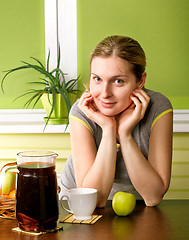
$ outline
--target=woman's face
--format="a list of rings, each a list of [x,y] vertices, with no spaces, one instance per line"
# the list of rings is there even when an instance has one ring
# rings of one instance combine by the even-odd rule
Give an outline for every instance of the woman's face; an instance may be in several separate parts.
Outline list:
[[[120,113],[128,107],[131,103],[130,95],[132,94],[133,90],[137,88],[139,83],[136,82],[136,78],[132,70],[132,64],[125,60],[118,57],[94,57],[91,63],[90,91],[92,95],[97,108],[101,112],[105,115],[110,116],[114,116]]]

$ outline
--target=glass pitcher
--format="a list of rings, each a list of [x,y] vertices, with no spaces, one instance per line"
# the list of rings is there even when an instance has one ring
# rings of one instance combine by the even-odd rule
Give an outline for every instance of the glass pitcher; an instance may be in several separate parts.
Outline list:
[[[58,154],[48,151],[25,151],[17,154],[17,176],[16,199],[16,217],[18,221],[18,225],[21,230],[29,231],[42,232],[56,228],[59,215],[58,202],[57,182],[57,178],[55,168],[55,161]]]

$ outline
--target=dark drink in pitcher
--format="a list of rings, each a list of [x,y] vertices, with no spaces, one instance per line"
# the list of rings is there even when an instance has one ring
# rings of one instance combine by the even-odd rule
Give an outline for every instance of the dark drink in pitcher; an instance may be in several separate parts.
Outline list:
[[[25,162],[18,165],[17,182],[16,207],[16,217],[18,221],[18,225],[21,230],[39,232],[48,230],[56,228],[59,215],[58,202],[57,184],[57,180],[55,168],[55,165],[47,162]]]

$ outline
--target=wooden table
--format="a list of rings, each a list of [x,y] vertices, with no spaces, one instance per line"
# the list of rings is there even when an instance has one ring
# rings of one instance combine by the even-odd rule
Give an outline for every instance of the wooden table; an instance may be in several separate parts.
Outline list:
[[[120,217],[116,216],[111,207],[111,202],[108,202],[106,207],[103,209],[97,209],[94,213],[103,215],[104,216],[93,225],[62,223],[58,223],[59,226],[63,226],[64,230],[59,232],[46,234],[39,236],[32,236],[21,233],[13,232],[12,229],[17,226],[17,220],[12,220],[0,219],[0,240],[17,240],[21,239],[26,240],[48,239],[59,240],[69,239],[80,240],[106,240],[123,239],[136,240],[140,239],[145,240],[185,240],[189,238],[189,200],[165,200],[156,207],[146,207],[142,201],[138,201],[135,210],[130,216],[124,217]],[[60,219],[68,214],[60,208]]]

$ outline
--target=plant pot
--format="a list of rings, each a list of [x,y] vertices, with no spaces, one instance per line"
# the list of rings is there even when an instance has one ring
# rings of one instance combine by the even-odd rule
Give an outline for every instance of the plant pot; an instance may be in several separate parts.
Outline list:
[[[54,125],[61,124],[67,124],[68,122],[68,114],[66,104],[63,98],[60,94],[57,94],[56,97],[56,103],[54,109],[50,118],[48,122],[48,124]],[[52,94],[43,94],[43,95],[41,98],[42,103],[44,108],[47,115],[48,116],[44,118],[46,122],[51,111],[52,105]],[[69,95],[71,103],[71,106],[75,101],[76,97],[75,95],[70,93]]]

